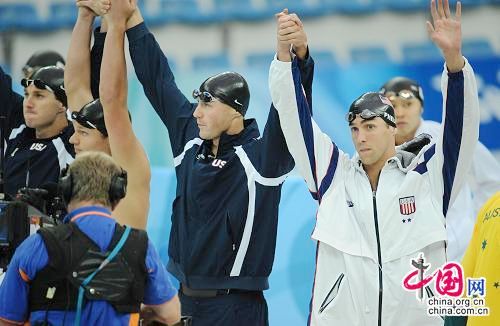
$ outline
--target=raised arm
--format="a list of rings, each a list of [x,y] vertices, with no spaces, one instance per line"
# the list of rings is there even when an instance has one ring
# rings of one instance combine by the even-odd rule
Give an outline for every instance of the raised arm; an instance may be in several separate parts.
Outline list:
[[[107,30],[107,23],[105,17],[101,17],[101,26],[96,28],[94,31],[94,41],[91,50],[90,54],[91,70],[91,90],[93,98],[99,98],[99,88],[102,59],[104,48],[105,39]]]
[[[84,5],[85,1],[77,1],[78,9],[78,17],[73,30],[70,42],[65,69],[64,83],[68,101],[68,109],[75,111],[79,110],[93,99],[90,87],[90,45],[92,30],[92,25],[96,14],[90,9]]]
[[[101,26],[97,28],[94,33],[94,42],[90,54],[90,85],[93,99],[99,98],[99,90],[100,70],[102,59],[105,37],[107,29],[107,23],[104,15],[108,12],[111,7],[111,0],[77,0],[77,5],[81,7],[86,7],[92,10],[94,14],[101,17]]]
[[[310,109],[312,110],[312,87],[314,71],[314,62],[310,56],[309,51],[307,37],[301,19],[294,13],[288,15],[288,9],[284,9],[282,12],[277,14],[276,17],[278,21],[278,29],[277,36],[279,42],[291,45],[292,51],[298,59],[298,65],[305,94]]]
[[[272,104],[270,110],[264,130],[262,138],[258,140],[259,146],[254,149],[260,152],[255,156],[262,155],[261,166],[257,165],[258,170],[263,176],[270,177],[277,177],[289,172],[293,169],[294,162],[288,150],[284,136],[282,132],[278,113]],[[276,17],[283,17],[284,27],[277,32],[284,31],[283,34],[293,45],[293,50],[298,59],[298,66],[303,83],[305,94],[309,108],[312,108],[312,86],[314,71],[314,61],[309,55],[307,39],[302,23],[297,15],[293,14],[287,16],[287,12],[284,11]]]
[[[176,85],[174,76],[171,70],[167,59],[154,37],[149,31],[145,25],[139,10],[138,9],[130,19],[128,25],[127,35],[129,42],[130,55],[135,69],[136,74],[143,87],[147,97],[164,124],[168,128],[173,154],[176,156],[182,153],[185,143],[194,138],[198,137],[198,130],[195,121],[192,116],[196,105],[190,102],[183,94]]]
[[[330,186],[334,176],[340,166],[344,161],[344,156],[327,135],[323,133],[312,118],[310,109],[305,96],[302,84],[297,58],[292,59],[289,42],[280,38],[278,33],[278,49],[277,58],[272,62],[269,75],[269,81],[272,100],[274,105],[278,111],[282,130],[289,150],[301,175],[305,178],[308,187],[314,198],[321,200],[322,196]]]
[[[143,229],[146,227],[149,206],[150,172],[149,162],[142,146],[133,131],[127,108],[127,84],[126,65],[124,51],[124,38],[127,20],[135,8],[135,1],[123,0],[115,0],[112,7],[106,16],[108,27],[101,68],[101,78],[99,88],[100,99],[103,106],[105,123],[107,129],[112,156],[128,173],[128,190],[127,195],[114,212],[120,223]]]
[[[469,170],[479,134],[479,105],[477,87],[473,70],[461,53],[461,6],[459,1],[457,4],[455,17],[451,16],[448,0],[439,0],[436,8],[436,1],[431,0],[431,12],[433,23],[427,22],[428,31],[431,38],[441,51],[445,60],[445,69],[442,76],[441,87],[443,98],[443,108],[442,129],[435,146],[428,149],[424,155],[425,161],[432,161],[429,170],[433,189],[439,189],[436,194],[436,201],[442,202],[443,212],[445,216],[449,206],[453,201],[466,177]]]

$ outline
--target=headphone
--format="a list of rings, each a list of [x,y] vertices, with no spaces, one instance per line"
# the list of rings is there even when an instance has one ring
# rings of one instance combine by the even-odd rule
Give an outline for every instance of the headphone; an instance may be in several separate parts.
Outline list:
[[[127,180],[127,172],[121,168],[121,173],[113,175],[111,179],[110,185],[108,191],[109,199],[112,205],[116,204],[120,199],[124,198],[126,194]],[[61,175],[59,179],[58,186],[58,191],[66,205],[69,203],[73,195],[73,177],[68,167],[66,167],[61,171]]]

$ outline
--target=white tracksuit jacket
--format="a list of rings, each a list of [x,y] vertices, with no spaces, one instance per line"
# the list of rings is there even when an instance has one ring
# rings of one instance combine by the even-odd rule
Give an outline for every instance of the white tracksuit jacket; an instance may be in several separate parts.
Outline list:
[[[357,157],[351,159],[337,147],[327,135],[323,133],[312,118],[303,92],[296,60],[292,62],[281,62],[275,59],[271,65],[269,79],[272,100],[279,114],[282,129],[289,149],[312,194],[319,202],[316,224],[311,238],[318,241],[315,279],[310,317],[310,325],[396,325],[443,325],[441,317],[429,317],[426,312],[427,305],[417,300],[416,293],[403,290],[403,276],[414,270],[410,261],[423,252],[427,263],[432,264],[426,271],[426,276],[445,263],[445,249],[446,233],[444,216],[469,168],[479,132],[479,109],[476,83],[472,67],[467,63],[461,72],[450,74],[444,71],[442,76],[443,110],[443,129],[437,143],[427,145],[408,163],[406,152],[400,152],[386,163],[381,172],[376,193],[372,193],[369,180]],[[415,212],[408,215],[405,206],[400,204],[406,197],[414,201]]]

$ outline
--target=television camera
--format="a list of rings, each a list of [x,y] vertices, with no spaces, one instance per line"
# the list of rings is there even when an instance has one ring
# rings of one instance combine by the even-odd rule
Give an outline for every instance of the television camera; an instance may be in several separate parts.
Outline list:
[[[48,184],[40,188],[21,188],[18,192],[13,200],[0,200],[0,268],[5,270],[16,249],[26,237],[35,233],[41,227],[51,227],[61,223],[65,213],[65,208],[61,197],[58,193],[57,184]]]

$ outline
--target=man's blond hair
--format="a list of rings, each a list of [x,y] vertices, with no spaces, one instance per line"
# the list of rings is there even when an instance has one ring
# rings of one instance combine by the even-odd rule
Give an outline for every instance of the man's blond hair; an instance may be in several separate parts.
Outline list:
[[[113,160],[111,156],[101,152],[91,152],[80,153],[70,166],[67,174],[71,173],[72,183],[72,194],[70,202],[89,201],[93,201],[108,207],[117,204],[110,201],[109,192],[111,182],[113,177],[121,175],[123,171],[119,165]]]

